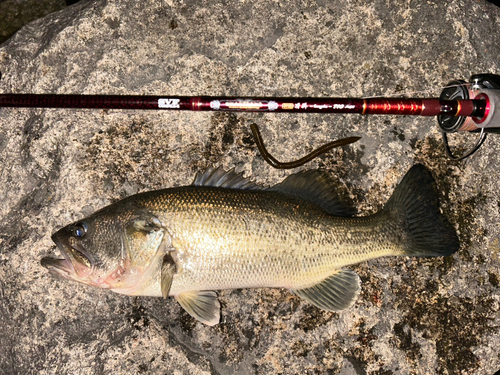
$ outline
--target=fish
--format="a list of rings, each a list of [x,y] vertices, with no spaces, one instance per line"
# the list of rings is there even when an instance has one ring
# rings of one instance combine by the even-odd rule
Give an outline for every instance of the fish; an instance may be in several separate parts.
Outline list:
[[[372,215],[354,216],[355,209],[343,200],[335,187],[335,179],[326,172],[307,170],[290,175],[277,185],[266,187],[257,184],[232,170],[209,168],[203,173],[197,173],[192,185],[139,193],[116,202],[55,232],[52,237],[63,258],[43,257],[40,262],[52,275],[131,296],[173,297],[189,314],[201,322],[211,326],[220,322],[220,306],[216,290],[251,288],[284,288],[318,308],[329,311],[341,311],[353,306],[360,292],[361,282],[356,272],[345,267],[384,256],[440,257],[453,255],[460,247],[455,229],[440,211],[436,184],[431,172],[421,164],[416,164],[409,170],[381,210]]]

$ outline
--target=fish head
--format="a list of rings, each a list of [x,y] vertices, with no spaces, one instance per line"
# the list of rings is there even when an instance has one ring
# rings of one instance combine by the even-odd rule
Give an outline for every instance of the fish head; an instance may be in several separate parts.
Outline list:
[[[61,253],[63,257],[58,259],[48,257],[42,258],[41,265],[48,269],[51,274],[82,283],[102,288],[124,290],[132,288],[143,278],[145,272],[151,269],[150,264],[155,260],[162,242],[164,232],[155,220],[147,219],[140,215],[107,210],[93,214],[89,217],[66,226],[54,233],[51,237]]]

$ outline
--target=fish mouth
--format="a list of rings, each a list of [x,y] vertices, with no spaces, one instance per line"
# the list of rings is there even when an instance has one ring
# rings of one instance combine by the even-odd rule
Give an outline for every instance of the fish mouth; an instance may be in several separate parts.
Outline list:
[[[55,276],[61,276],[65,278],[72,278],[72,275],[75,275],[76,273],[72,264],[72,262],[67,259],[58,259],[47,257],[41,258],[41,265],[49,270],[50,273]]]
[[[60,238],[56,232],[52,237],[52,239],[57,246],[63,258],[43,257],[40,262],[43,267],[47,268],[52,275],[70,279],[75,279],[78,281],[87,276],[92,272],[93,267],[93,263],[90,257],[86,253],[82,246],[69,238],[65,240]]]

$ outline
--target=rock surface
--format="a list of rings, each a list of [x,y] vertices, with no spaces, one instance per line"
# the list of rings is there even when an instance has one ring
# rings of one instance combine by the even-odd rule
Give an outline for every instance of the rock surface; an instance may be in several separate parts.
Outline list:
[[[37,19],[45,16],[50,13],[63,9],[66,5],[65,0],[46,0],[42,1],[36,0],[5,0],[0,2],[0,44],[4,42],[24,25]]]
[[[434,118],[269,114],[236,114],[100,110],[19,109],[0,109],[0,368],[1,374],[134,374],[139,373],[198,374],[491,374],[500,368],[500,281],[499,168],[500,138],[491,135],[481,150],[465,162],[450,162],[445,156]],[[424,97],[435,97],[447,82],[483,72],[500,73],[500,9],[482,0],[412,1],[403,2],[394,0],[302,1],[243,0],[238,2],[153,0],[139,1],[84,1],[27,25],[0,48],[0,93],[148,94],[274,96],[373,96],[417,92]],[[260,183],[275,184],[291,172],[271,169],[258,154],[248,125],[259,123],[270,151],[282,160],[290,160],[333,138],[360,134],[362,141],[315,160],[305,168],[323,168],[336,176],[364,216],[381,208],[404,173],[417,161],[432,169],[442,194],[442,209],[459,231],[462,247],[456,255],[445,259],[384,258],[352,266],[363,278],[362,294],[352,309],[339,313],[324,312],[280,289],[221,291],[222,323],[211,328],[194,321],[172,300],[123,296],[51,277],[38,261],[54,251],[51,232],[107,204],[139,191],[190,184],[195,172],[214,164],[234,168]],[[456,135],[452,145],[461,148],[470,147],[474,136]]]

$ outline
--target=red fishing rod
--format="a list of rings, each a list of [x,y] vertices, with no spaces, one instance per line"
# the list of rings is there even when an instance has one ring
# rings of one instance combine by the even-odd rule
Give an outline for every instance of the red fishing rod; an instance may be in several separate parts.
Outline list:
[[[439,125],[442,131],[446,151],[452,159],[462,159],[470,155],[478,149],[484,141],[487,133],[500,133],[500,111],[495,109],[500,101],[500,76],[491,74],[478,74],[472,76],[467,84],[465,81],[452,81],[445,87],[439,98],[321,98],[299,97],[265,97],[261,98],[247,97],[178,96],[92,95],[19,94],[0,94],[0,107],[74,108],[157,110],[220,111],[243,112],[308,113],[328,113],[345,114],[437,116]],[[446,134],[459,131],[480,132],[480,138],[472,150],[459,157],[453,156],[449,148]]]

